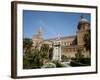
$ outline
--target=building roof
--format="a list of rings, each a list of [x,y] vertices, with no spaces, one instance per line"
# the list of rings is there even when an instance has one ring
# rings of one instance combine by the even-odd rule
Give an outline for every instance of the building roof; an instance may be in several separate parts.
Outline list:
[[[73,36],[66,36],[59,38],[62,39],[74,38],[77,36],[75,35],[71,35]]]
[[[65,39],[75,38],[77,36],[75,35],[71,36],[66,36],[60,37],[60,40]],[[53,37],[55,38],[44,39],[47,40],[57,40],[58,37]]]

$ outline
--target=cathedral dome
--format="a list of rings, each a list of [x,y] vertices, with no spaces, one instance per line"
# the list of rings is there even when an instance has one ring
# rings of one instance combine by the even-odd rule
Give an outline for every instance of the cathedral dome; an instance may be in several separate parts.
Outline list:
[[[81,18],[79,22],[80,24],[83,23],[89,23],[89,21],[87,19],[83,18]]]
[[[82,16],[81,17],[78,24],[78,29],[80,29],[81,25],[86,24],[90,24],[90,23],[87,19]]]

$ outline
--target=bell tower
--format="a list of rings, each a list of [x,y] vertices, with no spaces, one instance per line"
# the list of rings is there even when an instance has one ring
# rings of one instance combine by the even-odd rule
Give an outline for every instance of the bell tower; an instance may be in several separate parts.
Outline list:
[[[80,20],[77,27],[78,31],[77,32],[77,44],[80,45],[84,45],[84,39],[83,41],[84,35],[86,32],[86,31],[90,29],[90,25],[89,21],[85,18],[84,19],[83,15],[81,15]]]
[[[41,39],[43,35],[43,32],[42,27],[38,27],[40,28],[37,30],[38,37],[39,36]]]

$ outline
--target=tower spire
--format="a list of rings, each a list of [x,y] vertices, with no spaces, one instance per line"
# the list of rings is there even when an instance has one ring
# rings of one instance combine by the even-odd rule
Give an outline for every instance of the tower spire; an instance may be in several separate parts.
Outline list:
[[[43,34],[43,32],[42,27],[39,27],[37,31],[37,32],[41,37]]]
[[[39,27],[38,32],[38,33],[42,33],[43,32],[42,27]]]
[[[81,19],[85,18],[83,16],[83,14],[81,14],[80,19]]]

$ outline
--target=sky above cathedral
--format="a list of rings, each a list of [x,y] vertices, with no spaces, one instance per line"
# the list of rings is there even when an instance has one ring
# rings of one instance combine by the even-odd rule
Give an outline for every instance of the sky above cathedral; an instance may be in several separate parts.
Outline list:
[[[86,18],[90,23],[91,19],[91,14],[87,13],[89,14],[85,13],[79,13],[63,12],[59,12],[43,11],[39,11],[27,10],[23,10],[23,37],[32,38],[32,35],[37,33],[37,30],[41,27],[43,31],[43,38],[46,39],[54,37],[57,37],[57,35],[63,36],[67,36],[76,35],[77,27],[79,20],[80,22],[80,17],[82,14],[84,18]]]

